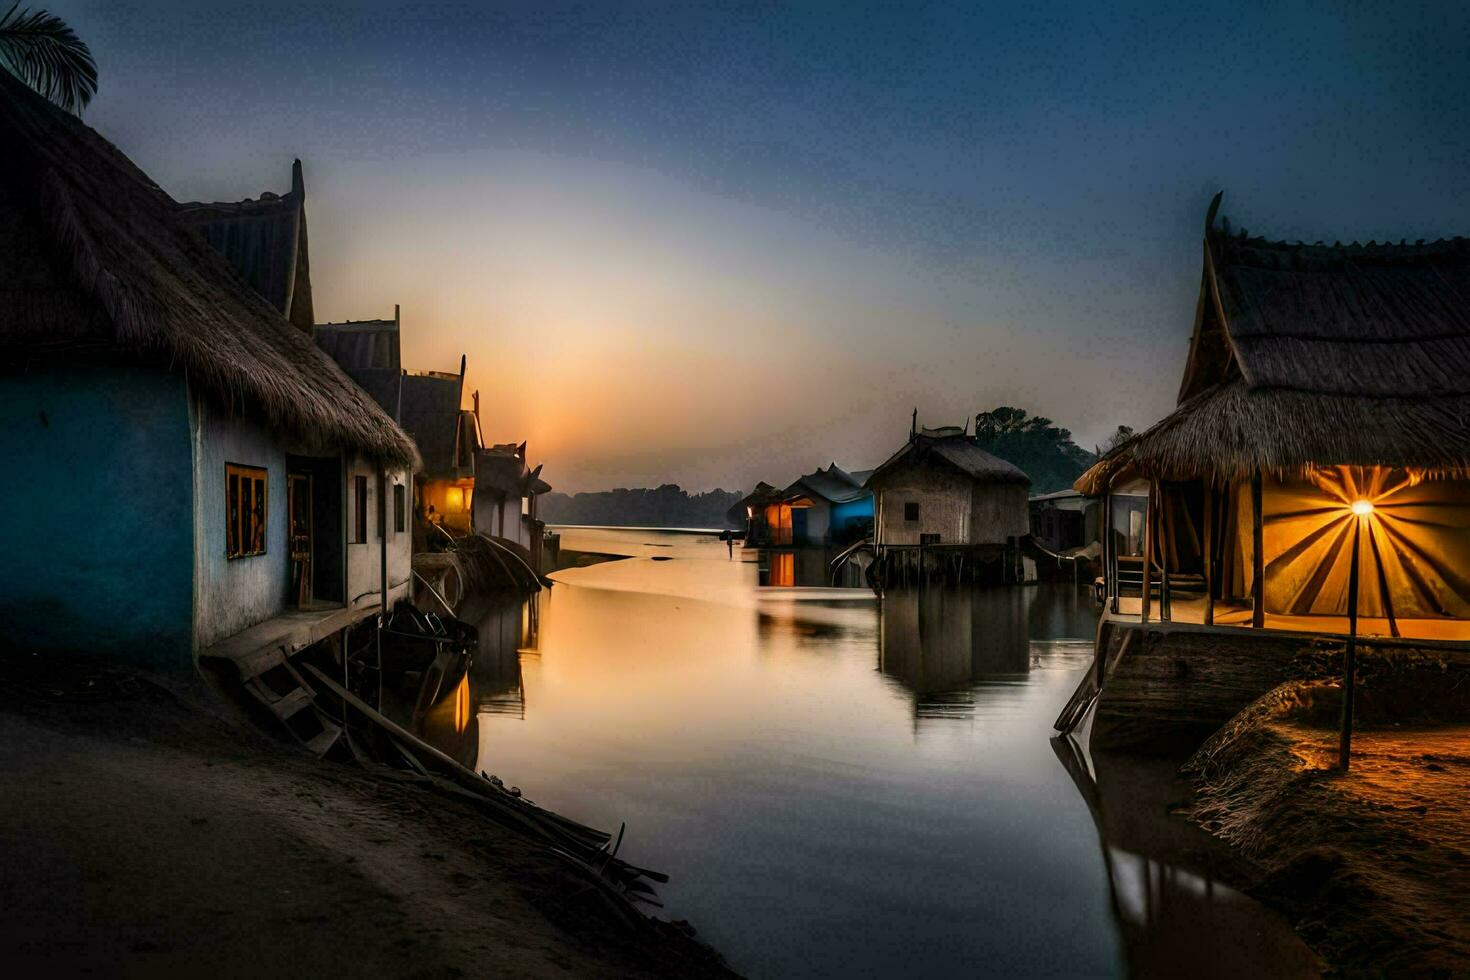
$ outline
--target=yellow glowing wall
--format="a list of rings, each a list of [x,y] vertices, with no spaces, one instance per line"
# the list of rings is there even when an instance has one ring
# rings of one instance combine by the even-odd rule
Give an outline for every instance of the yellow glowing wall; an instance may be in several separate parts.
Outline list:
[[[1263,546],[1267,612],[1296,615],[1344,615],[1348,611],[1350,562],[1356,530],[1360,568],[1359,610],[1365,617],[1470,619],[1470,480],[1428,479],[1411,471],[1353,467],[1334,467],[1315,470],[1308,478],[1279,483],[1268,479],[1263,489]],[[1251,495],[1249,485],[1236,488],[1230,532],[1230,593],[1241,597],[1250,594],[1252,559]],[[1370,502],[1371,514],[1354,514],[1354,502]]]
[[[465,533],[469,532],[471,525],[471,514],[473,495],[473,481],[424,481],[419,487],[420,507],[425,516],[432,516],[447,527]],[[430,506],[434,512],[430,515]]]

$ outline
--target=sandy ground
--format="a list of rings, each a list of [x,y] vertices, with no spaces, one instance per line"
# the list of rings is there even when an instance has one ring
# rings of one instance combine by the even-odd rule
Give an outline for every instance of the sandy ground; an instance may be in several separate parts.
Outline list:
[[[633,932],[610,917],[582,880],[482,814],[393,773],[322,762],[239,725],[192,680],[159,679],[81,662],[0,653],[0,896],[0,959],[8,976],[96,974],[104,975],[271,976],[323,973],[375,976],[694,976],[724,973],[716,956],[677,927],[660,923]]]
[[[1192,762],[1198,796],[1193,815],[1208,829],[1236,845],[1263,870],[1253,894],[1286,913],[1302,936],[1342,975],[1470,976],[1470,724],[1375,727],[1372,721],[1355,732],[1351,771],[1337,771],[1336,687],[1323,684],[1286,685],[1245,712],[1202,749]]]

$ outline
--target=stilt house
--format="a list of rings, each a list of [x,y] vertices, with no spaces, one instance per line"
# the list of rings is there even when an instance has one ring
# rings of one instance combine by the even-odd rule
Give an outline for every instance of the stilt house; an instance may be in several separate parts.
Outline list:
[[[407,536],[406,489],[418,459],[412,440],[275,305],[260,297],[154,182],[92,130],[0,70],[0,415],[0,448],[13,472],[0,520],[0,554],[9,565],[0,606],[0,636],[21,648],[107,652],[162,667],[186,667],[195,655],[276,622],[281,638],[347,624],[408,591],[408,561],[390,561],[390,542]]]
[[[1216,223],[1217,197],[1205,222],[1201,290],[1175,412],[1103,458],[1077,481],[1078,491],[1107,495],[1105,583],[1110,616],[1125,620],[1172,619],[1229,628],[1249,627],[1347,633],[1353,568],[1359,569],[1360,633],[1458,640],[1470,640],[1470,241],[1312,245],[1266,240]]]
[[[961,427],[922,428],[914,427],[906,444],[872,473],[865,484],[875,497],[875,540],[879,548],[904,548],[920,546],[1001,546],[1028,533],[1028,476],[1017,467],[983,450]]]

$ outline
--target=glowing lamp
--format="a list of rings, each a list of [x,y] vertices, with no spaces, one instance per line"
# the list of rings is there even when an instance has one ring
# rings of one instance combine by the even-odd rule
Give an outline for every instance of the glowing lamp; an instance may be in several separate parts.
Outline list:
[[[1355,500],[1351,505],[1351,511],[1355,516],[1364,517],[1372,514],[1374,510],[1374,506],[1371,501],[1364,499]]]

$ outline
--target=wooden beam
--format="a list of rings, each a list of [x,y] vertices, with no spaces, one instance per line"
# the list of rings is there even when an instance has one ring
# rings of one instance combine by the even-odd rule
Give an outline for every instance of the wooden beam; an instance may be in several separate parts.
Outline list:
[[[1252,531],[1253,537],[1252,628],[1264,628],[1264,594],[1263,501],[1263,489],[1261,472],[1257,469],[1252,476]]]
[[[1203,621],[1205,625],[1214,625],[1213,548],[1214,517],[1213,512],[1213,479],[1207,478],[1204,483],[1203,496],[1203,545],[1202,549],[1203,575],[1205,591],[1205,605]]]
[[[1157,509],[1155,501],[1157,486],[1156,482],[1151,482],[1146,504],[1144,528],[1143,555],[1141,583],[1141,596],[1140,621],[1146,624],[1149,620],[1151,601],[1151,587],[1152,548],[1154,541],[1154,529],[1157,518]]]

